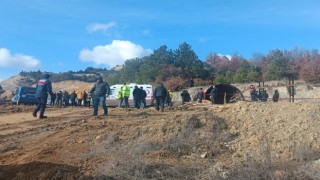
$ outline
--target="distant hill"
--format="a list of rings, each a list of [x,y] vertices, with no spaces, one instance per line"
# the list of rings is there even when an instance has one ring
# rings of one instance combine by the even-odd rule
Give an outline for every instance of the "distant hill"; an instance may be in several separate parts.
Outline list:
[[[18,86],[31,86],[35,85],[35,79],[34,79],[30,77],[25,77],[18,74],[19,75],[13,76],[5,80],[0,82],[1,87],[2,85],[3,90],[10,90],[8,91],[14,92]]]
[[[66,91],[70,92],[75,91],[86,91],[88,92],[92,88],[94,83],[90,83],[81,81],[73,80],[68,80],[60,82],[52,83],[53,91],[57,92],[58,91]]]
[[[82,91],[87,91],[87,90],[92,88],[93,84],[92,82],[86,82],[75,80],[67,80],[59,82],[54,82],[52,83],[53,89],[53,91],[58,91],[60,90],[65,91],[65,90],[69,92],[74,90],[77,91],[81,90]],[[18,86],[30,86],[34,87],[36,86],[36,82],[35,79],[29,77],[25,77],[20,75],[15,75],[17,76],[13,76],[1,82],[0,83],[3,89],[4,90],[12,92],[16,92],[15,91]]]

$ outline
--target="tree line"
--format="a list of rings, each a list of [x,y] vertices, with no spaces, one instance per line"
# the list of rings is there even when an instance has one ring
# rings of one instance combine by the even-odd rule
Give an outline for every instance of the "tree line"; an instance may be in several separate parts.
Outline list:
[[[83,71],[79,71],[75,72],[71,71],[62,73],[55,73],[51,76],[51,80],[55,82],[67,80],[77,80],[89,82],[94,82],[96,73],[102,75],[105,80],[112,84],[119,84],[127,82],[144,83],[156,84],[162,82],[170,89],[180,89],[186,87],[190,78],[195,80],[196,85],[209,85],[215,83],[239,83],[252,82],[260,80],[280,80],[284,78],[286,73],[291,73],[295,74],[295,78],[304,80],[309,83],[320,83],[320,55],[318,50],[308,50],[295,48],[291,50],[281,50],[277,49],[269,51],[266,55],[259,53],[255,53],[252,59],[245,59],[240,54],[236,53],[229,58],[225,56],[221,56],[216,53],[210,53],[204,62],[200,60],[190,45],[184,42],[175,50],[170,49],[165,45],[161,46],[148,56],[126,60],[121,70],[116,71],[98,68],[89,67]],[[35,80],[39,79],[41,75],[41,71],[27,72],[22,71],[20,74],[23,76],[32,76]]]

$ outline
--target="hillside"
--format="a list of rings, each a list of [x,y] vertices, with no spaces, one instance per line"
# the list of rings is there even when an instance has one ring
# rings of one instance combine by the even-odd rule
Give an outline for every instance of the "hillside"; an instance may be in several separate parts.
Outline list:
[[[303,81],[296,81],[295,86],[295,101],[316,101],[320,100],[320,85],[307,84]],[[16,75],[4,81],[0,82],[0,84],[6,92],[0,95],[0,98],[8,97],[6,98],[10,100],[12,96],[12,92],[15,92],[16,87],[25,85],[30,86],[35,86],[34,80],[20,76],[21,75]],[[66,81],[63,81],[55,83],[52,83],[53,89],[54,92],[61,91],[66,91],[70,92],[74,90],[88,91],[93,87],[93,83],[89,83],[81,81],[75,80],[70,80]],[[285,81],[270,81],[264,83],[268,94],[271,99],[275,89],[279,90],[280,95],[280,100],[287,101],[289,97],[288,90],[286,86],[287,82]],[[236,87],[241,91],[242,91],[245,98],[245,100],[250,100],[250,97],[248,89],[251,84],[257,87],[259,83],[252,83],[232,84]],[[199,87],[187,88],[192,98],[194,96],[198,88],[202,87],[205,90],[211,86],[200,86]],[[181,91],[176,91],[174,96],[173,101],[177,102],[181,102],[181,98],[180,95]]]
[[[14,93],[15,92],[17,87],[20,86],[30,86],[35,87],[35,80],[30,78],[28,78],[18,75],[11,77],[1,82],[0,83],[0,84],[3,88],[5,91],[4,93],[0,94],[0,99],[2,98],[11,99],[12,97],[12,93]],[[83,91],[87,91],[91,89],[93,85],[93,83],[89,83],[81,81],[71,80],[67,80],[69,81],[63,81],[55,83],[52,83],[53,91],[57,92],[58,91],[66,91],[70,92],[76,90],[74,91],[79,91],[79,90]]]
[[[20,75],[15,75],[5,80],[0,82],[0,84],[4,90],[9,90],[7,91],[15,92],[16,88],[19,86],[30,86],[34,85],[34,82],[35,80],[31,78],[24,77]]]
[[[312,102],[288,103],[288,102],[270,103],[240,102],[221,106],[204,104],[189,104],[181,106],[175,106],[171,110],[166,108],[164,113],[156,111],[152,108],[142,110],[110,108],[110,116],[91,117],[92,109],[84,108],[51,108],[47,110],[48,119],[41,121],[31,116],[32,107],[24,106],[5,106],[0,109],[0,179],[19,179],[23,178],[32,179],[319,179],[320,157],[320,104]]]

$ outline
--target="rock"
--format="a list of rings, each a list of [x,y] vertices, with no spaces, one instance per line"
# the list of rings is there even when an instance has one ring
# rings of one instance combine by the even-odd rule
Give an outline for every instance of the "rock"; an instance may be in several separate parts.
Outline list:
[[[101,135],[99,135],[95,137],[97,138],[95,139],[100,139],[101,137]]]
[[[206,158],[208,153],[206,152],[204,153],[202,153],[200,157],[202,158]]]

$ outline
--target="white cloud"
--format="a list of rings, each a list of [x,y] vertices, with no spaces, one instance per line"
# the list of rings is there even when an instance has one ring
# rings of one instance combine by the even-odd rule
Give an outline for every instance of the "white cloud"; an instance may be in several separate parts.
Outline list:
[[[232,58],[232,56],[230,55],[216,54],[221,57],[225,57],[229,59],[230,61]]]
[[[32,69],[39,68],[40,66],[40,61],[34,57],[22,54],[14,54],[12,55],[8,49],[4,48],[0,48],[0,66],[3,67],[15,67],[23,69]]]
[[[152,50],[148,49],[145,49],[141,46],[133,43],[129,41],[113,40],[111,44],[106,45],[102,46],[97,46],[92,49],[93,50],[86,49],[82,50],[79,55],[80,60],[88,62],[93,62],[98,65],[102,64],[107,65],[111,68],[116,66],[117,65],[123,65],[126,60],[134,58],[141,57],[148,55],[152,53]]]
[[[97,23],[93,23],[88,26],[87,25],[87,30],[90,34],[91,33],[98,31],[106,31],[116,26],[116,23],[114,22],[110,22],[105,24]]]

